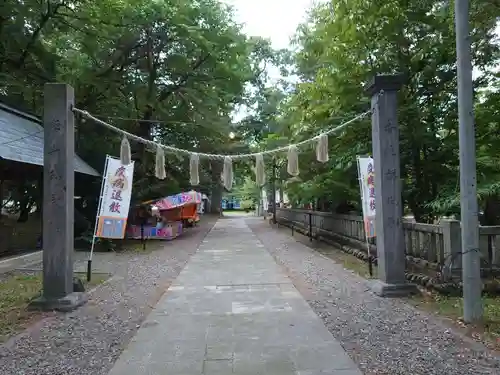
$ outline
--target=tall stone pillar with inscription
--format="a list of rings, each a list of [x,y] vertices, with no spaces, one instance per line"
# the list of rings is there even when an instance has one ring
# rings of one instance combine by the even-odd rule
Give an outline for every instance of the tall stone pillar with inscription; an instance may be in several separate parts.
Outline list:
[[[84,293],[73,293],[73,257],[74,235],[74,167],[75,150],[74,133],[74,116],[71,108],[74,101],[74,93],[73,88],[65,84],[54,84],[45,84],[44,95],[44,162],[43,225],[43,295],[32,303],[32,307],[47,310],[69,311],[85,303],[86,297]]]
[[[378,273],[379,280],[373,283],[373,291],[380,296],[399,296],[408,294],[416,291],[416,286],[406,282],[405,273],[405,254],[402,217],[403,212],[401,190],[399,140],[399,128],[397,118],[397,93],[403,82],[403,77],[399,75],[376,75],[367,88],[368,92],[372,97],[372,141],[375,176],[376,221],[375,226],[377,241]]]

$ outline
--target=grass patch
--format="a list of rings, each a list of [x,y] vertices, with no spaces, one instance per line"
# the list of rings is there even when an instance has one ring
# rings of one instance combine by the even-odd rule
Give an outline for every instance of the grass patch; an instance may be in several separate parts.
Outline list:
[[[500,298],[488,297],[483,297],[484,317],[482,323],[473,325],[465,325],[462,318],[463,310],[463,297],[449,297],[424,291],[419,295],[407,299],[410,303],[420,309],[433,313],[451,320],[455,326],[462,330],[467,335],[489,347],[496,350],[500,350]]]
[[[452,322],[454,326],[470,337],[492,349],[496,350],[500,350],[500,298],[488,297],[483,297],[484,315],[484,319],[481,324],[471,325],[464,324],[462,319],[463,309],[463,298],[459,297],[449,297],[429,292],[420,288],[422,293],[408,298],[407,301],[417,308],[437,315],[448,319]],[[370,278],[367,263],[350,254],[345,253],[332,247],[327,247],[323,245],[316,250],[327,256],[338,263],[342,264],[345,268],[351,270],[361,276],[368,279]],[[373,265],[373,278],[377,278],[377,267]]]
[[[500,351],[500,298],[490,297],[483,297],[484,317],[482,324],[470,325],[465,325],[462,318],[463,310],[463,298],[459,297],[449,297],[434,293],[429,292],[420,287],[421,293],[408,298],[407,301],[419,309],[449,319],[453,325],[465,334],[475,340],[494,350]],[[331,247],[321,246],[316,250],[364,278],[369,279],[370,277],[367,263],[350,254],[345,253],[340,250]],[[377,278],[377,267],[373,265],[373,278]]]
[[[1,275],[0,284],[0,342],[4,342],[10,337],[22,331],[29,325],[44,315],[37,311],[29,311],[27,307],[32,300],[40,295],[42,288],[42,273],[28,273],[14,272],[7,274]],[[93,274],[90,282],[86,282],[86,275],[82,273],[75,273],[75,277],[82,279],[87,290],[92,288],[100,284],[110,277],[106,274]]]
[[[368,279],[373,278],[377,278],[377,266],[372,264],[372,268],[373,276],[370,276],[369,272],[368,263],[360,259],[353,255],[345,253],[340,250],[331,247],[327,249],[322,248],[316,249],[319,252],[338,263],[343,265],[346,269],[350,270],[363,277]]]
[[[372,265],[373,275],[374,276],[370,277],[368,263],[358,258],[324,242],[315,240],[310,241],[308,236],[306,236],[299,232],[294,231],[294,239],[322,254],[339,264],[342,264],[346,268],[365,278],[377,278],[377,265]],[[287,231],[290,232],[290,229],[286,227],[280,227],[279,230]]]
[[[483,297],[484,317],[482,324],[470,325],[465,325],[462,318],[463,310],[463,298],[459,297],[447,297],[436,293],[432,293],[420,287],[421,293],[408,298],[407,301],[418,309],[423,310],[450,320],[454,326],[468,336],[490,348],[496,350],[500,350],[500,298],[490,297]],[[322,245],[316,250],[348,269],[367,279],[370,278],[367,262],[363,261],[352,255],[345,253],[340,250]],[[373,265],[373,278],[377,278],[377,267]]]

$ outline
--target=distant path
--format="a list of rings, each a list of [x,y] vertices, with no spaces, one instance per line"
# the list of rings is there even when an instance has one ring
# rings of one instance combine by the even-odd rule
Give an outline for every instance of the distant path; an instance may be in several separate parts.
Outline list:
[[[227,375],[231,374],[248,375],[361,375],[355,364],[305,301],[287,277],[241,218],[219,220],[190,261],[160,301],[108,375]]]
[[[244,211],[223,211],[223,217],[233,218],[244,217],[251,217],[255,216],[255,213],[252,211],[248,212],[248,213]]]

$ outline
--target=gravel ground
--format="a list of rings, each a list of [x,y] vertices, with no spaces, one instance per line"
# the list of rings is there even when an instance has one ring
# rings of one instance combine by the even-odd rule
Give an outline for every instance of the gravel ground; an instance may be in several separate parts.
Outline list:
[[[476,343],[445,325],[441,319],[416,309],[399,299],[386,299],[378,297],[370,291],[368,281],[349,271],[333,261],[320,255],[291,237],[289,230],[274,229],[261,219],[247,219],[247,223],[274,257],[279,264],[283,265],[296,286],[314,310],[322,319],[334,337],[338,339],[352,358],[366,375],[398,374],[425,375],[465,375],[500,374],[500,358],[481,345]]]
[[[90,293],[90,300],[88,304],[69,314],[52,314],[31,327],[21,335],[16,336],[0,347],[0,375],[56,375],[77,374],[104,375],[108,373],[117,358],[133,336],[146,316],[181,270],[215,222],[216,218],[204,217],[199,226],[173,241],[169,242],[149,253],[96,254],[94,260],[95,267],[99,267],[98,263],[107,263],[101,268],[112,269],[113,278]]]

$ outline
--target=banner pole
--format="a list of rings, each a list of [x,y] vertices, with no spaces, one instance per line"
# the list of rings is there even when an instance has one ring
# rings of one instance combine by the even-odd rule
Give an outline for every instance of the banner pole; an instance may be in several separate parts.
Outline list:
[[[100,194],[96,216],[91,247],[87,265],[87,282],[91,281],[92,258],[95,245],[96,235],[98,224],[102,204],[104,187],[107,181],[107,174],[109,159],[109,155],[107,155],[106,158],[104,172],[101,185],[101,189]]]
[[[372,259],[370,249],[370,245],[368,236],[365,236],[366,238],[367,251],[368,259],[368,263],[369,273],[370,277],[373,277],[373,270]]]

